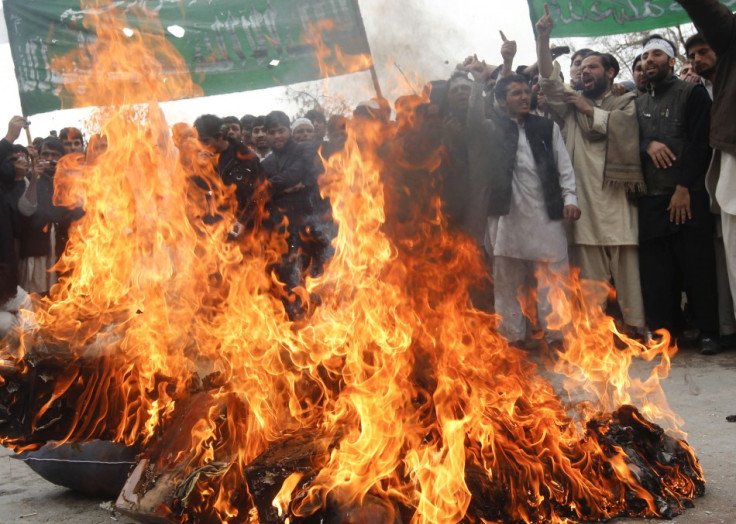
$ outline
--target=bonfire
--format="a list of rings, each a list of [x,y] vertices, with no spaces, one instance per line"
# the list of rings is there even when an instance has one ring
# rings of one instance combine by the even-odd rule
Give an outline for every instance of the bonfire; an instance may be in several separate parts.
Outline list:
[[[362,129],[362,147],[352,132],[343,153],[331,156],[320,184],[340,228],[333,242],[335,253],[322,274],[296,289],[307,311],[297,322],[286,316],[271,267],[285,249],[285,241],[253,231],[240,242],[227,242],[233,209],[217,224],[203,225],[187,187],[193,172],[211,182],[219,208],[233,200],[209,163],[200,162],[198,140],[184,136],[176,145],[157,102],[198,95],[198,89],[187,76],[171,72],[186,69],[161,29],[125,36],[123,15],[108,5],[84,21],[97,29],[98,41],[72,56],[60,57],[54,66],[79,104],[99,107],[90,125],[107,139],[108,149],[84,164],[76,156],[59,169],[76,175],[55,197],[60,204],[83,202],[86,214],[72,229],[69,245],[59,264],[60,283],[27,314],[27,325],[0,344],[0,443],[21,452],[48,443],[110,441],[139,449],[138,461],[115,505],[134,518],[174,522],[520,522],[566,522],[609,519],[616,516],[672,517],[705,492],[702,472],[660,387],[674,353],[666,332],[658,344],[644,345],[617,331],[614,321],[594,305],[604,286],[571,278],[547,282],[555,310],[548,323],[564,332],[564,349],[550,350],[544,364],[499,336],[496,316],[473,307],[469,292],[487,274],[473,240],[447,228],[437,199],[418,212],[414,238],[399,247],[386,235],[381,162],[364,143],[379,139]],[[652,362],[648,377],[632,377],[628,371],[633,358]],[[552,372],[565,377],[557,389],[547,378]],[[155,27],[151,12],[137,13]]]

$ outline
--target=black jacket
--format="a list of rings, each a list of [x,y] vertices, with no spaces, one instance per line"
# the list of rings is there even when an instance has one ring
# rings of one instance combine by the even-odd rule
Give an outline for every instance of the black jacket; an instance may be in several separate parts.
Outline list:
[[[253,215],[266,194],[264,189],[265,179],[264,173],[258,158],[247,146],[232,139],[228,138],[229,146],[220,156],[218,160],[218,171],[222,180],[225,185],[236,185],[235,193],[238,203],[238,218],[240,222],[246,223],[252,220]]]

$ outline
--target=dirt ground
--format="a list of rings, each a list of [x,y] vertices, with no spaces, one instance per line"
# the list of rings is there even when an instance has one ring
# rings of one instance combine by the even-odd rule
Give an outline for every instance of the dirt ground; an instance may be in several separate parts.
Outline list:
[[[706,358],[693,349],[683,349],[674,357],[671,373],[664,386],[670,405],[686,422],[684,430],[688,432],[688,441],[696,450],[707,479],[706,496],[695,500],[695,506],[673,520],[639,519],[616,519],[614,524],[668,523],[685,524],[736,523],[736,423],[727,423],[726,416],[736,414],[736,352],[728,352]],[[12,452],[0,447],[0,524],[73,523],[77,524],[128,523],[132,520],[111,511],[112,502],[86,497],[49,483],[37,475],[23,463],[10,457]],[[641,369],[647,364],[636,361],[634,370]]]

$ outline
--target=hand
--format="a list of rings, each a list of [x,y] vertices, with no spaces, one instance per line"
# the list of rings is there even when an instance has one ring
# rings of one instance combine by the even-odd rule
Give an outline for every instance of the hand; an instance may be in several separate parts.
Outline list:
[[[32,162],[37,163],[39,159],[38,153],[36,149],[33,145],[27,145],[26,148],[28,152],[30,158]]]
[[[473,55],[468,62],[468,59],[464,62],[465,70],[471,73],[475,81],[477,81],[485,83],[490,75],[489,69],[484,61],[478,61],[477,55]]]
[[[284,190],[284,193],[292,193],[296,191],[300,190],[306,187],[302,182],[299,182],[299,183]]]
[[[49,165],[49,161],[39,161],[32,164],[31,172],[36,178],[40,178],[45,172]]]
[[[504,31],[499,31],[500,35],[502,39],[503,43],[501,47],[501,55],[504,61],[505,62],[512,63],[515,56],[517,52],[517,44],[515,40],[508,40],[503,32]]]
[[[626,87],[623,84],[619,83],[614,83],[612,86],[611,91],[614,96],[623,96],[627,91]]]
[[[24,117],[15,115],[10,119],[8,126],[8,130],[5,138],[8,142],[13,143],[18,139],[23,128],[27,127],[28,123]]]
[[[646,149],[646,152],[650,157],[657,168],[665,169],[671,167],[673,162],[676,161],[676,157],[672,151],[663,143],[653,140],[649,144]]]
[[[455,68],[456,71],[462,72],[466,72],[468,71],[468,67],[473,61],[477,59],[476,55],[466,57],[463,61],[463,62],[457,64]]]
[[[700,81],[700,76],[696,74],[697,73],[691,71],[682,77],[681,76],[681,80],[692,83],[699,83]]]
[[[579,219],[581,215],[581,210],[577,206],[572,204],[564,205],[563,212],[563,218],[569,222],[575,221]]]
[[[674,222],[679,225],[684,224],[687,220],[692,219],[689,190],[683,186],[677,185],[669,205],[667,209],[670,213],[670,222]]]
[[[544,10],[545,14],[539,19],[535,25],[538,38],[550,39],[549,38],[554,27],[554,22],[550,14],[549,10],[549,6],[546,2],[544,5]]]
[[[572,105],[579,111],[587,115],[592,117],[594,115],[594,111],[593,107],[589,103],[580,93],[572,91],[565,91],[564,96],[564,102],[568,104]]]

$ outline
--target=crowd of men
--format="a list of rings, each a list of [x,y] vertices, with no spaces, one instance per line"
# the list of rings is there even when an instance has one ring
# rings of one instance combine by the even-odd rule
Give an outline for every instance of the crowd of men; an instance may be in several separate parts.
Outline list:
[[[700,351],[708,355],[736,347],[736,121],[729,117],[736,93],[736,17],[717,0],[679,0],[700,31],[685,42],[686,65],[677,69],[678,45],[656,34],[645,39],[631,66],[633,82],[616,83],[621,66],[612,55],[588,49],[574,51],[567,80],[554,58],[569,51],[549,45],[554,22],[547,12],[537,23],[537,64],[513,68],[517,45],[502,34],[502,66],[490,66],[473,55],[460,64],[449,80],[431,82],[425,94],[399,97],[392,106],[382,97],[360,103],[350,116],[325,114],[318,108],[293,121],[282,111],[242,118],[201,115],[193,124],[173,129],[175,143],[192,133],[210,155],[224,185],[234,185],[237,213],[230,235],[233,241],[257,227],[279,232],[287,238],[288,251],[273,269],[287,291],[282,303],[292,319],[304,312],[299,298],[289,294],[309,274],[318,276],[332,253],[331,241],[336,233],[329,200],[320,195],[319,182],[325,160],[343,150],[349,131],[355,135],[360,151],[380,159],[385,190],[386,232],[399,248],[410,245],[434,197],[439,195],[448,227],[473,238],[486,254],[493,280],[492,305],[502,318],[500,330],[511,342],[523,346],[531,335],[519,291],[536,289],[538,319],[535,326],[549,343],[559,343],[562,333],[544,326],[549,308],[548,282],[577,268],[582,278],[612,285],[616,300],[601,296],[601,306],[614,310],[623,332],[645,339],[663,327],[677,337],[687,331],[697,332]],[[29,292],[48,293],[55,280],[53,265],[63,251],[69,226],[83,215],[83,209],[53,205],[54,175],[58,161],[65,155],[85,153],[82,132],[70,127],[30,148],[16,144],[26,120],[14,116],[0,145],[2,168],[2,285],[0,299],[9,323]],[[191,181],[206,192],[209,182],[195,174]],[[221,220],[216,210],[201,217],[206,224]],[[105,149],[101,137],[86,152]]]

